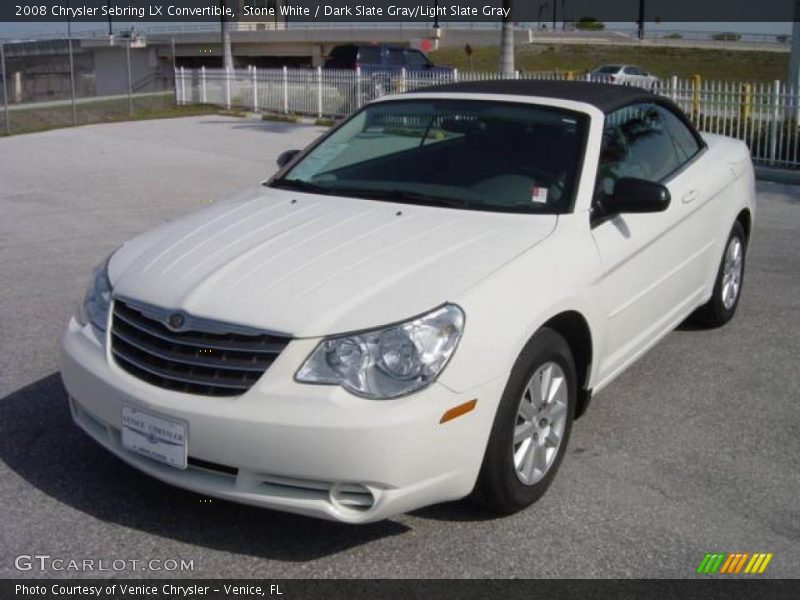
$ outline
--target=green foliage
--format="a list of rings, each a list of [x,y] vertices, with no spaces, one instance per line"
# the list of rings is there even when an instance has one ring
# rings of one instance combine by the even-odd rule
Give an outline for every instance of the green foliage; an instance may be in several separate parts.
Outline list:
[[[174,96],[167,94],[163,96],[141,97],[134,99],[134,113],[130,114],[128,99],[100,100],[96,102],[78,104],[77,109],[78,125],[83,125],[107,122],[169,118],[218,113],[219,109],[215,106],[195,104],[176,106]],[[73,125],[71,104],[53,107],[12,110],[9,115],[12,135],[69,127]],[[0,138],[5,134],[4,121],[0,121]]]
[[[660,77],[677,76],[683,80],[699,73],[706,80],[750,81],[754,82],[784,80],[788,72],[789,52],[784,52],[654,46],[609,45],[533,43],[516,46],[516,65],[518,69],[529,71],[574,71],[581,74],[604,64],[631,64],[636,65]],[[475,71],[496,71],[500,49],[496,46],[476,47],[471,62],[467,59],[461,47],[446,47],[428,55],[437,64],[453,66],[461,70],[469,71],[473,62]]]
[[[593,17],[581,17],[575,25],[577,29],[587,31],[600,31],[605,29],[605,24],[597,19]]]
[[[712,35],[712,39],[716,41],[738,41],[741,39],[741,35],[737,33],[731,32],[719,32],[721,33],[716,33]]]

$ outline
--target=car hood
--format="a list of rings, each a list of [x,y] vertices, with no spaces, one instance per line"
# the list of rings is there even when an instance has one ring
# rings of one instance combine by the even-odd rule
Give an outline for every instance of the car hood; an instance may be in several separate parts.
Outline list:
[[[556,226],[557,216],[509,214],[410,205],[351,198],[324,196],[260,187],[228,203],[217,205],[183,219],[165,224],[123,245],[109,262],[109,275],[116,297],[128,298],[169,309],[181,309],[196,316],[305,337],[312,337],[362,329],[407,319],[449,301],[457,301],[459,294],[548,236]]]

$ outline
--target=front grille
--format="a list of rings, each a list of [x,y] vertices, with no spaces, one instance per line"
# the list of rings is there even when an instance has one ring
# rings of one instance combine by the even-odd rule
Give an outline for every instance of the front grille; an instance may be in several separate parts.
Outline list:
[[[111,331],[111,351],[118,365],[129,373],[149,383],[165,389],[208,396],[238,396],[250,389],[288,344],[290,338],[260,333],[246,334],[238,332],[225,333],[226,324],[215,322],[206,324],[212,331],[202,331],[202,321],[187,317],[187,330],[177,332],[170,329],[161,321],[149,315],[149,311],[120,300],[115,300]]]

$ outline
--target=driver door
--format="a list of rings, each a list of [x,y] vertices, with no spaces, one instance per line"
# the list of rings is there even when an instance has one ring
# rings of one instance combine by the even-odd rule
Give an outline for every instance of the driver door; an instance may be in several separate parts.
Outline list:
[[[640,355],[665,332],[671,330],[693,305],[702,286],[702,269],[695,258],[703,244],[701,227],[688,218],[691,212],[691,201],[700,193],[683,168],[694,159],[677,147],[668,127],[666,109],[652,103],[628,106],[606,117],[593,213],[592,234],[601,258],[602,270],[596,284],[596,299],[601,305],[605,323],[598,379],[599,386],[612,378]],[[623,177],[634,177],[664,184],[671,193],[671,205],[662,213],[602,215],[603,198],[613,193],[616,180]]]

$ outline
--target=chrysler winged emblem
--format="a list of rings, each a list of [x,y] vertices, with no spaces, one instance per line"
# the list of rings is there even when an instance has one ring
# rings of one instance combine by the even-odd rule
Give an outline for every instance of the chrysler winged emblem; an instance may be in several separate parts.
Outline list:
[[[166,325],[171,329],[176,331],[181,330],[185,323],[185,318],[183,314],[179,313],[173,313],[167,317],[166,321]]]

